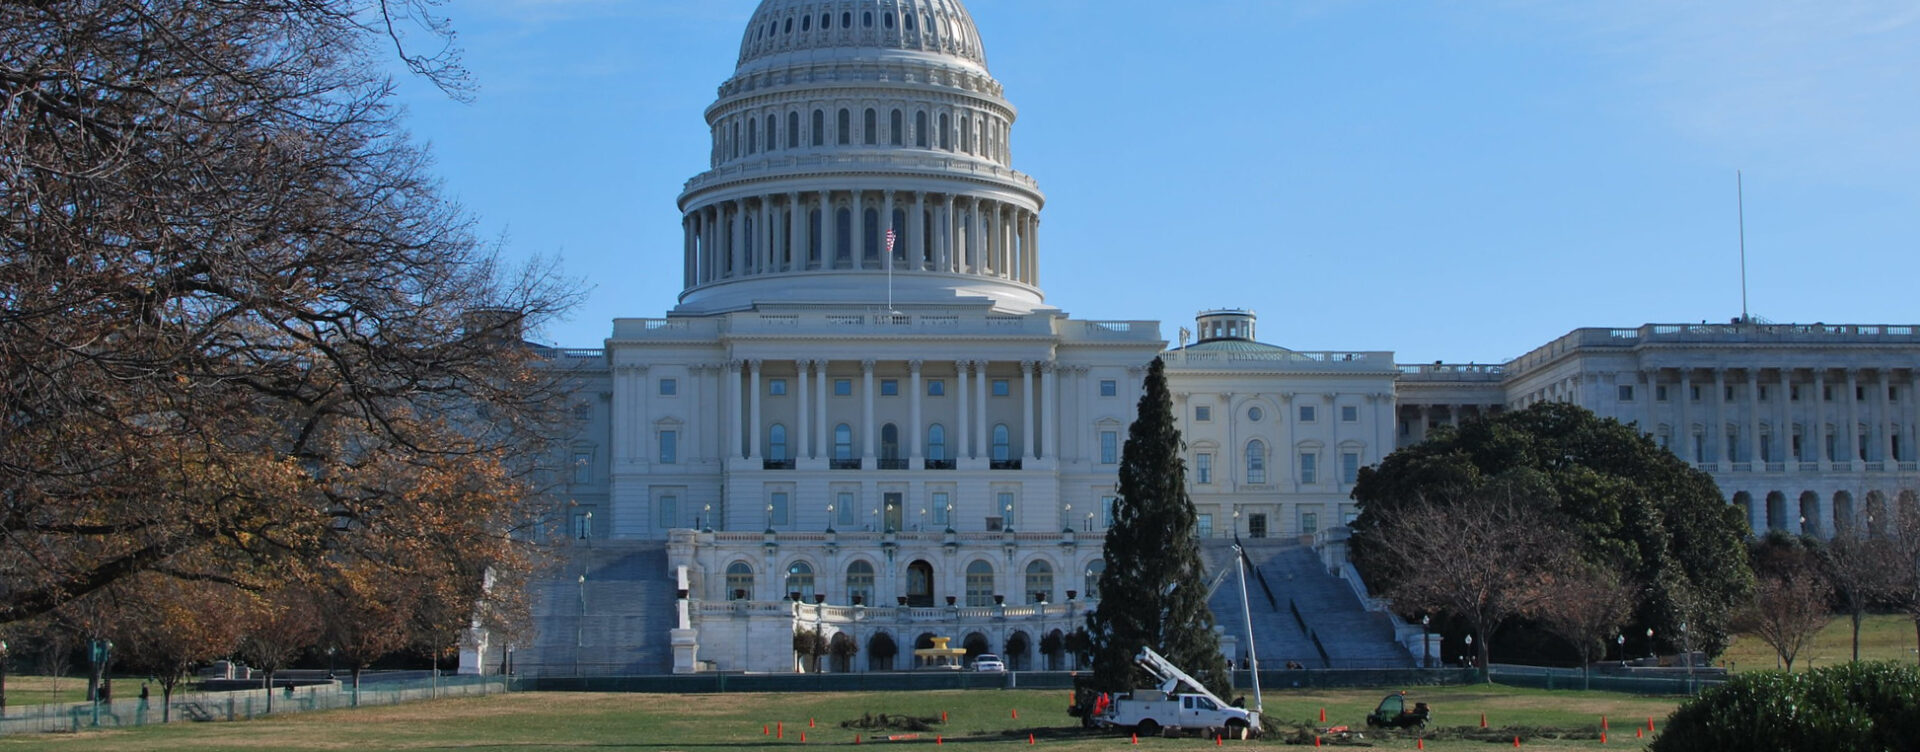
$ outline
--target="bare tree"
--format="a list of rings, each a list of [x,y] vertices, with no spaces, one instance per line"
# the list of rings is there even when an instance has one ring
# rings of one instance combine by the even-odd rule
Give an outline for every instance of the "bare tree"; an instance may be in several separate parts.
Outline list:
[[[546,266],[509,270],[469,232],[470,219],[438,193],[425,156],[403,140],[376,57],[409,39],[451,40],[433,0],[44,0],[0,4],[0,272],[0,517],[0,623],[33,618],[142,572],[260,591],[308,576],[322,563],[356,559],[436,563],[426,571],[468,579],[454,587],[480,598],[479,572],[526,567],[515,527],[544,517],[523,508],[536,491],[533,462],[558,432],[567,392],[539,349],[522,346],[520,333],[567,308],[573,299]],[[463,83],[450,43],[433,53],[398,52],[408,65],[457,92]]]
[[[316,645],[323,633],[319,605],[310,593],[295,587],[279,589],[256,601],[251,611],[244,617],[246,632],[237,645],[236,655],[251,668],[262,672],[263,687],[267,690],[266,712],[272,713],[275,674],[285,667],[303,651]]]
[[[1516,499],[1497,494],[1492,498],[1443,505],[1424,502],[1412,504],[1382,523],[1373,542],[1384,564],[1398,573],[1390,579],[1396,584],[1384,594],[1403,612],[1443,610],[1465,621],[1476,636],[1477,666],[1489,665],[1493,632],[1513,617],[1532,612],[1550,593],[1544,586],[1575,546],[1536,507]]]
[[[1532,613],[1542,625],[1574,646],[1582,659],[1583,679],[1590,685],[1591,666],[1597,654],[1604,653],[1606,641],[1631,619],[1636,603],[1637,587],[1621,577],[1616,568],[1598,566],[1574,560],[1560,571],[1548,573],[1548,578],[1541,586],[1543,596]]]
[[[170,721],[171,695],[194,667],[232,653],[239,642],[244,616],[234,606],[236,593],[226,586],[202,582],[180,580],[146,572],[88,597],[111,600],[113,640],[127,667],[152,677],[161,687],[163,722]]]
[[[1914,490],[1910,489],[1899,494],[1895,519],[1894,555],[1890,560],[1890,575],[1894,583],[1897,599],[1901,601],[1914,621],[1916,630],[1916,654],[1920,656],[1920,501],[1916,501]]]
[[[1791,671],[1798,656],[1833,619],[1828,607],[1833,589],[1817,571],[1807,568],[1764,575],[1759,580],[1754,604],[1748,609],[1742,620],[1746,629],[1754,632],[1775,651],[1786,670]]]
[[[1860,633],[1863,616],[1869,603],[1896,594],[1899,590],[1904,568],[1887,564],[1900,561],[1900,543],[1897,537],[1859,535],[1852,525],[1843,523],[1821,553],[1821,560],[1826,577],[1851,619],[1852,662],[1860,661]]]

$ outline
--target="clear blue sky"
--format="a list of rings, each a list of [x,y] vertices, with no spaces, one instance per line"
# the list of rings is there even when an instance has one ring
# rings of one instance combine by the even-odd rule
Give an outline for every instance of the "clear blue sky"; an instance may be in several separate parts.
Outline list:
[[[1021,114],[1014,132],[1015,163],[1045,190],[1042,281],[1050,303],[1084,319],[1159,319],[1169,340],[1203,307],[1251,307],[1261,314],[1261,340],[1299,349],[1394,349],[1402,362],[1502,362],[1577,327],[1728,319],[1740,313],[1735,169],[1744,169],[1752,312],[1777,322],[1920,323],[1913,296],[1920,273],[1920,5],[1908,0],[1629,0],[1428,2],[1423,0],[967,0],[985,39],[992,70]],[[708,157],[702,112],[732,69],[754,0],[473,0],[448,5],[480,92],[474,104],[459,104],[412,80],[401,87],[414,137],[430,143],[447,188],[513,256],[556,255],[592,292],[571,318],[535,336],[567,346],[598,347],[616,317],[658,317],[677,302],[681,250],[675,195]]]

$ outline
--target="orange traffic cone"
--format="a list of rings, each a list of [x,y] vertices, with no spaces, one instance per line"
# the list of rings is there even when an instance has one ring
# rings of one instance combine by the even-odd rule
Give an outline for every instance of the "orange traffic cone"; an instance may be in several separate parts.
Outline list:
[[[1036,744],[1035,736],[1031,733],[1029,735],[1029,745],[1032,746]]]
[[[1479,724],[1481,728],[1487,728],[1488,726],[1486,714],[1482,713],[1480,717],[1480,724]]]
[[[1321,737],[1317,736],[1315,737],[1314,746],[1319,749],[1322,745]]]
[[[948,719],[947,712],[943,710],[941,713],[941,722],[946,723]]]
[[[1132,744],[1137,745],[1138,743],[1138,737],[1137,732],[1132,735]]]
[[[808,725],[809,728],[815,728],[815,719],[810,717]]]
[[[802,744],[806,744],[806,733],[801,731],[800,741]]]
[[[1013,709],[1010,709],[1011,718],[1014,720],[1018,720],[1018,713],[1017,708]]]
[[[943,745],[943,737],[938,735],[936,737],[936,745],[939,746]]]
[[[1515,748],[1520,748],[1521,745],[1520,738],[1517,736],[1514,737],[1513,746]]]
[[[1324,707],[1321,707],[1319,713],[1319,720],[1322,724],[1326,722],[1326,712]]]
[[[856,734],[855,741],[855,745],[860,745],[862,742],[860,735]]]
[[[1636,728],[1636,738],[1644,738],[1644,730]]]
[[[1605,731],[1602,731],[1600,737],[1600,742],[1603,746],[1607,744],[1607,735]]]
[[[783,722],[776,722],[776,738],[784,738],[783,727]]]
[[[771,734],[771,729],[769,725],[763,724],[763,736]]]
[[[1651,717],[1648,717],[1647,722],[1647,726],[1646,730],[1650,732],[1655,730],[1655,726],[1654,721]]]
[[[1223,746],[1222,736],[1218,734],[1216,736],[1216,746]]]
[[[1602,726],[1602,730],[1609,730],[1609,725],[1607,717],[1603,715],[1601,718]]]
[[[1416,750],[1424,750],[1424,740],[1425,739],[1421,738],[1416,740]]]

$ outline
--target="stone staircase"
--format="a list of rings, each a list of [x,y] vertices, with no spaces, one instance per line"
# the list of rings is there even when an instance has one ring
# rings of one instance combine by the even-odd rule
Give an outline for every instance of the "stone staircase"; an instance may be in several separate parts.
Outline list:
[[[675,625],[676,583],[667,568],[665,541],[595,541],[592,547],[578,547],[569,552],[566,563],[532,584],[532,610],[536,628],[534,643],[516,658],[519,673],[536,676],[665,674],[671,672],[672,660],[669,632]]]
[[[1247,556],[1255,567],[1248,571],[1247,604],[1252,614],[1242,612],[1238,581],[1230,575],[1208,601],[1217,623],[1243,642],[1250,621],[1262,669],[1280,669],[1293,661],[1307,668],[1397,668],[1414,666],[1414,660],[1395,638],[1393,626],[1385,615],[1368,611],[1346,582],[1326,572],[1313,548],[1293,541],[1243,540]],[[1231,544],[1209,540],[1202,553],[1212,571],[1233,567]]]

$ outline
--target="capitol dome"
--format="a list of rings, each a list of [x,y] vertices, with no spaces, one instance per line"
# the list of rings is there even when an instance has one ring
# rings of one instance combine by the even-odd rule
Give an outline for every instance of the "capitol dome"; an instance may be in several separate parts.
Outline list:
[[[960,0],[765,0],[754,13],[743,36],[737,68],[706,112],[712,146],[709,169],[688,182],[679,200],[685,236],[684,287],[677,313],[703,316],[773,304],[892,305],[897,308],[927,305],[984,304],[999,312],[1024,313],[1045,307],[1039,284],[1039,219],[1045,199],[1034,179],[1013,169],[1012,126],[1018,114],[989,72],[979,32]]]

